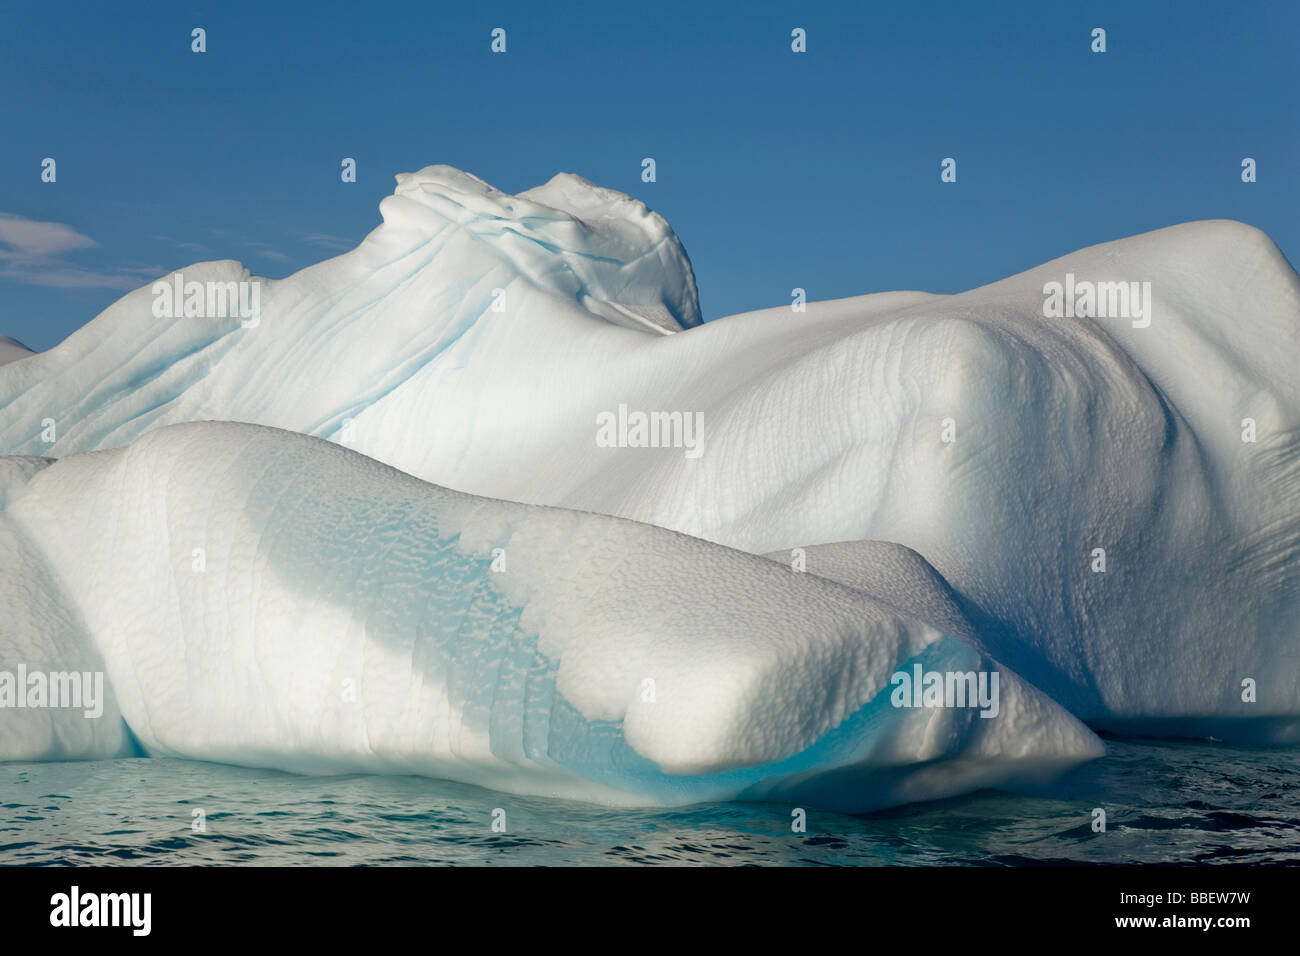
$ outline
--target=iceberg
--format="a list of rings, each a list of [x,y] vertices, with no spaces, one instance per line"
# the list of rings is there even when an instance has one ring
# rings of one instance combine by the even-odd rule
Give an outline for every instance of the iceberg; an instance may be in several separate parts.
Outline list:
[[[567,174],[510,196],[461,171],[435,166],[399,176],[381,224],[352,251],[276,281],[251,275],[239,262],[187,265],[185,281],[259,284],[254,321],[236,315],[157,315],[151,285],[129,293],[55,348],[0,365],[0,453],[42,465],[5,512],[102,656],[125,723],[148,751],[265,761],[278,766],[410,767],[509,789],[523,784],[492,761],[552,774],[555,792],[591,796],[597,779],[620,799],[670,800],[803,790],[864,805],[950,791],[1004,774],[1014,738],[996,729],[1032,710],[1024,762],[1082,756],[1098,745],[1066,717],[1094,728],[1279,743],[1300,740],[1300,277],[1266,235],[1248,225],[1220,220],[1184,224],[1075,251],[1011,278],[955,295],[894,291],[702,321],[694,274],[681,241],[641,202]],[[499,515],[499,534],[513,577],[485,577],[484,599],[533,610],[521,639],[512,630],[423,664],[415,613],[385,614],[315,526],[340,536],[360,556],[388,540],[397,514],[432,514],[423,543],[372,556],[366,574],[422,574],[409,593],[432,594],[485,559],[466,515]],[[249,666],[283,656],[322,667],[303,626],[326,635],[328,655],[399,651],[414,712],[441,706],[441,731],[380,711],[373,723],[319,710],[315,724],[279,712],[288,662],[225,723],[195,716],[219,712],[218,680],[175,672],[187,659],[238,684]],[[124,579],[132,563],[164,561],[151,550],[169,541],[176,566],[205,536],[187,527],[178,538],[169,495],[228,534],[297,542],[324,562],[235,548],[292,617],[258,614],[275,635],[251,624],[239,592],[215,590],[162,621],[128,601],[134,587],[153,597],[148,575]],[[632,549],[667,543],[652,562],[597,549],[609,566],[637,567],[638,580],[661,598],[617,652],[585,628],[603,619],[630,573],[562,554],[538,569],[503,543],[514,521],[572,529]],[[998,669],[1004,675],[1002,716],[917,732],[922,715],[871,710],[890,671]],[[535,690],[575,750],[492,742],[492,707],[479,697],[520,655],[566,661]],[[225,509],[206,510],[189,471],[160,486],[176,446],[213,444],[212,460],[281,488],[299,531],[283,530],[278,510],[259,503],[262,485],[230,489]],[[81,479],[106,515],[138,527],[138,557],[123,548],[88,566],[86,540],[46,508],[72,508]],[[645,711],[628,688],[645,660],[667,673],[700,653],[698,690]],[[125,648],[202,622],[211,630],[148,681]],[[458,705],[437,703],[435,687],[478,716],[456,718],[486,741],[462,762],[433,746]],[[301,510],[263,461],[297,469],[298,485],[342,507],[356,520]],[[822,624],[789,645],[767,634],[765,619],[796,626],[777,603],[826,608]],[[370,467],[413,497],[392,505],[389,489],[348,497],[347,484]],[[709,597],[687,578],[753,596],[742,605]],[[302,462],[319,460],[343,486],[330,489]],[[356,632],[385,626],[413,629],[365,642]],[[283,430],[235,439],[232,422]],[[218,450],[247,441],[257,456]],[[212,572],[185,587],[215,587]]]
[[[108,758],[133,754],[133,746],[111,690],[102,680],[104,665],[95,641],[72,595],[65,593],[56,570],[47,565],[41,552],[8,515],[7,506],[50,461],[44,458],[0,458],[0,606],[5,610],[0,620],[0,760],[48,760]],[[62,677],[75,682],[76,706],[54,706]],[[102,696],[93,702],[82,699],[81,691],[96,686],[93,677],[82,688],[82,675],[101,675],[98,683]]]
[[[621,805],[665,805],[736,798],[788,799],[855,811],[1040,777],[1102,753],[1100,740],[1050,699],[960,639],[861,593],[732,549],[626,519],[478,498],[430,485],[329,442],[260,426],[197,422],[155,430],[121,449],[66,457],[35,472],[3,512],[75,597],[85,654],[101,652],[124,720],[145,753],[302,771],[420,773],[517,792]],[[997,674],[995,707],[988,720],[972,707],[899,708],[891,702],[893,674],[913,670]]]

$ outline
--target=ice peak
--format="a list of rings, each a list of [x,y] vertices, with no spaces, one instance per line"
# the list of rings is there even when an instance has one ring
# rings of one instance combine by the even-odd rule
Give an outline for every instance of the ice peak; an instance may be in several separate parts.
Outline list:
[[[542,185],[513,195],[473,175],[446,165],[432,165],[413,173],[397,174],[397,189],[379,205],[384,224],[372,239],[408,245],[454,229],[488,246],[495,260],[504,259],[536,285],[576,297],[585,308],[619,325],[666,333],[697,325],[702,321],[693,271],[684,247],[664,218],[630,195],[594,184],[575,174],[561,172]]]

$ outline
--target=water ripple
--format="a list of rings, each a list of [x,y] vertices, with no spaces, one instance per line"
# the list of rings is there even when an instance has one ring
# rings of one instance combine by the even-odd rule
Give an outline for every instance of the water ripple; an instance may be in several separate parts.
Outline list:
[[[987,865],[1006,866],[1093,863],[1300,863],[1300,748],[1260,751],[1209,743],[1110,739],[1108,757],[1078,769],[1049,788],[1031,793],[986,792],[946,801],[901,807],[866,816],[848,816],[806,808],[806,832],[794,832],[790,805],[727,803],[666,810],[615,810],[570,802],[508,796],[464,785],[411,777],[310,777],[172,759],[0,765],[0,864],[17,865],[431,865]],[[506,832],[494,830],[493,809],[506,809]],[[1094,809],[1106,811],[1106,831],[1093,829]]]

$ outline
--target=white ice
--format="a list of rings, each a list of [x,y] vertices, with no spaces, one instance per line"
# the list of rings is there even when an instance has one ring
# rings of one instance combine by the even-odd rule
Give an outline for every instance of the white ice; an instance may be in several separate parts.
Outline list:
[[[262,286],[260,320],[154,317],[150,287],[132,292],[54,349],[0,366],[0,452],[59,457],[122,446],[166,424],[220,419],[265,424],[338,442],[423,480],[477,495],[621,516],[790,564],[790,549],[805,549],[807,572],[840,581],[994,659],[1094,726],[1280,741],[1300,737],[1300,657],[1295,652],[1300,534],[1300,386],[1297,382],[1300,278],[1264,233],[1233,221],[1196,222],[1087,248],[991,285],[949,297],[902,291],[738,315],[702,324],[689,260],[665,221],[634,200],[568,175],[514,197],[446,166],[400,177],[397,192],[380,206],[385,221],[354,251]],[[1044,285],[1071,274],[1084,281],[1150,282],[1149,326],[1122,318],[1045,318]],[[622,407],[702,416],[701,450],[602,447],[595,441],[598,417]],[[181,269],[189,281],[257,279],[228,260]],[[1095,549],[1106,550],[1106,571],[1094,572]]]
[[[1102,752],[1095,736],[1051,700],[960,640],[858,592],[749,554],[625,519],[481,499],[435,487],[326,441],[241,423],[194,423],[154,431],[121,450],[64,458],[35,474],[4,512],[59,573],[103,656],[125,720],[147,753],[313,772],[417,772],[519,792],[618,804],[670,804],[740,797],[804,800],[855,811],[1039,777]],[[890,704],[892,674],[919,664],[927,671],[1000,671],[996,715],[984,718],[975,708],[897,708]]]

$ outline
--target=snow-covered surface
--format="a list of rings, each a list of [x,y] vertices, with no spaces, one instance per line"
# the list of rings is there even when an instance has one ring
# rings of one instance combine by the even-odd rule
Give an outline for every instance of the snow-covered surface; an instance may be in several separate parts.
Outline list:
[[[103,653],[126,720],[148,753],[310,771],[421,772],[522,792],[614,803],[670,804],[742,796],[782,796],[857,810],[1034,776],[1101,753],[1100,741],[1056,704],[1002,668],[996,717],[968,708],[901,709],[890,705],[890,675],[919,663],[927,670],[997,670],[964,642],[853,591],[702,540],[616,518],[475,498],[432,486],[328,442],[255,426],[199,422],[154,431],[123,450],[64,458],[34,475],[5,511],[58,569]]]
[[[55,349],[0,368],[0,453],[59,457],[122,446],[164,424],[238,419],[332,440],[424,480],[477,495],[626,517],[755,554],[806,548],[808,574],[842,581],[990,656],[1093,724],[1281,740],[1300,737],[1300,655],[1295,653],[1300,592],[1300,383],[1297,379],[1300,279],[1266,235],[1234,221],[1195,222],[1087,248],[988,286],[947,297],[904,291],[759,311],[702,324],[689,260],[665,222],[636,201],[568,175],[514,197],[445,166],[399,177],[397,192],[380,206],[385,221],[356,250],[262,287],[260,320],[153,317],[150,287],[129,294]],[[1150,325],[1119,318],[1045,318],[1044,286],[1072,274],[1085,281],[1150,282]],[[695,416],[703,423],[698,456],[681,448],[603,447],[596,422],[621,408]],[[186,281],[252,279],[237,262],[187,266]],[[1255,422],[1256,442],[1242,441],[1243,419]],[[1094,572],[1096,548],[1106,550],[1106,571]],[[1256,682],[1255,701],[1243,701],[1244,680]]]

